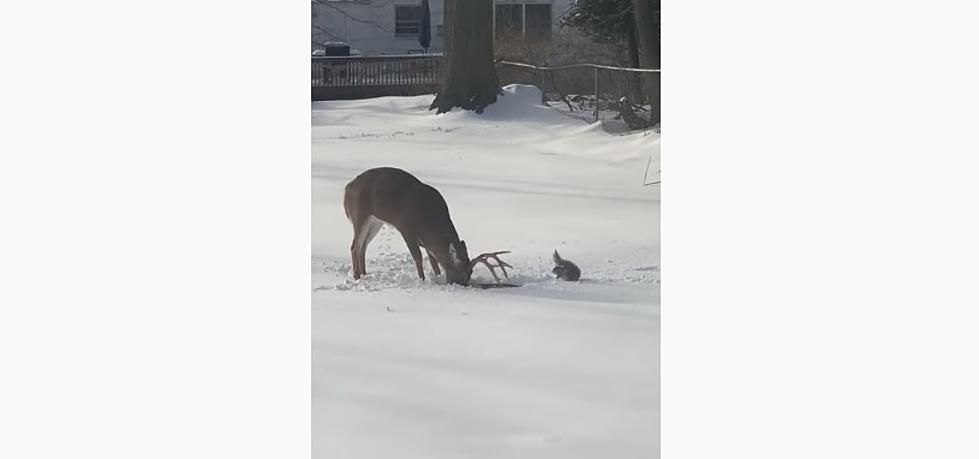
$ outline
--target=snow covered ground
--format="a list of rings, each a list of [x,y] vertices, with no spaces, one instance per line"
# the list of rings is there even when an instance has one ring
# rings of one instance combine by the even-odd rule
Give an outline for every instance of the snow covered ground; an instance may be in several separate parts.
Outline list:
[[[503,97],[481,115],[458,111],[437,115],[427,109],[432,96],[313,103],[313,267],[313,458],[659,458],[659,186],[643,186],[643,175],[651,156],[648,181],[659,180],[659,135],[648,131],[618,136],[539,104],[540,92],[530,86],[508,86]],[[523,287],[485,290],[440,284],[426,264],[427,281],[419,281],[405,244],[394,228],[384,228],[367,250],[367,277],[353,282],[349,254],[352,230],[342,208],[343,186],[361,171],[378,166],[401,167],[440,190],[447,201],[454,224],[473,255],[490,250],[512,250],[502,257],[516,268],[510,279]],[[557,281],[550,273],[553,249],[582,267],[580,282]],[[478,267],[474,276],[490,282],[486,268]]]

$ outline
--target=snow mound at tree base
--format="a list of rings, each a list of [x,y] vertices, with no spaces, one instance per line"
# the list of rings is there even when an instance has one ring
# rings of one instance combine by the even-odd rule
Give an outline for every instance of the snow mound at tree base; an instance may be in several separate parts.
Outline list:
[[[542,92],[536,87],[531,85],[511,84],[502,88],[501,93],[497,98],[496,102],[486,107],[482,113],[477,113],[456,108],[449,112],[441,115],[453,120],[473,122],[484,122],[517,121],[527,123],[564,126],[571,125],[581,126],[583,122],[565,115],[547,105],[542,102]]]

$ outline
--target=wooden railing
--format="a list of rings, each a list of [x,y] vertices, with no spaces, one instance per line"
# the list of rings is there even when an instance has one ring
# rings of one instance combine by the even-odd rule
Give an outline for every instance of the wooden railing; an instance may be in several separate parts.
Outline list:
[[[442,54],[429,54],[427,55],[398,55],[367,57],[312,57],[312,86],[314,99],[342,99],[368,97],[384,95],[407,95],[431,93],[440,82]]]

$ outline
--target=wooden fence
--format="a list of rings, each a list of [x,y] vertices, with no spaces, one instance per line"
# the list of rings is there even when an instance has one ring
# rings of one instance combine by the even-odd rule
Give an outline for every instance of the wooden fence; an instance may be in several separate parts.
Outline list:
[[[393,55],[370,57],[312,57],[312,100],[336,100],[357,99],[382,96],[431,94],[435,92],[441,79],[442,54],[429,54],[425,55]]]

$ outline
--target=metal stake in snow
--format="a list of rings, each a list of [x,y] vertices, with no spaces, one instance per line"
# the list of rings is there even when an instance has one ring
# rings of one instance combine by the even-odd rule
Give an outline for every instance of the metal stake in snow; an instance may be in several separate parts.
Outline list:
[[[646,186],[650,185],[659,184],[661,183],[661,179],[660,181],[650,182],[648,183],[646,182],[648,174],[649,167],[651,163],[652,157],[652,153],[650,153],[646,168],[644,174],[643,181],[643,185]]]

